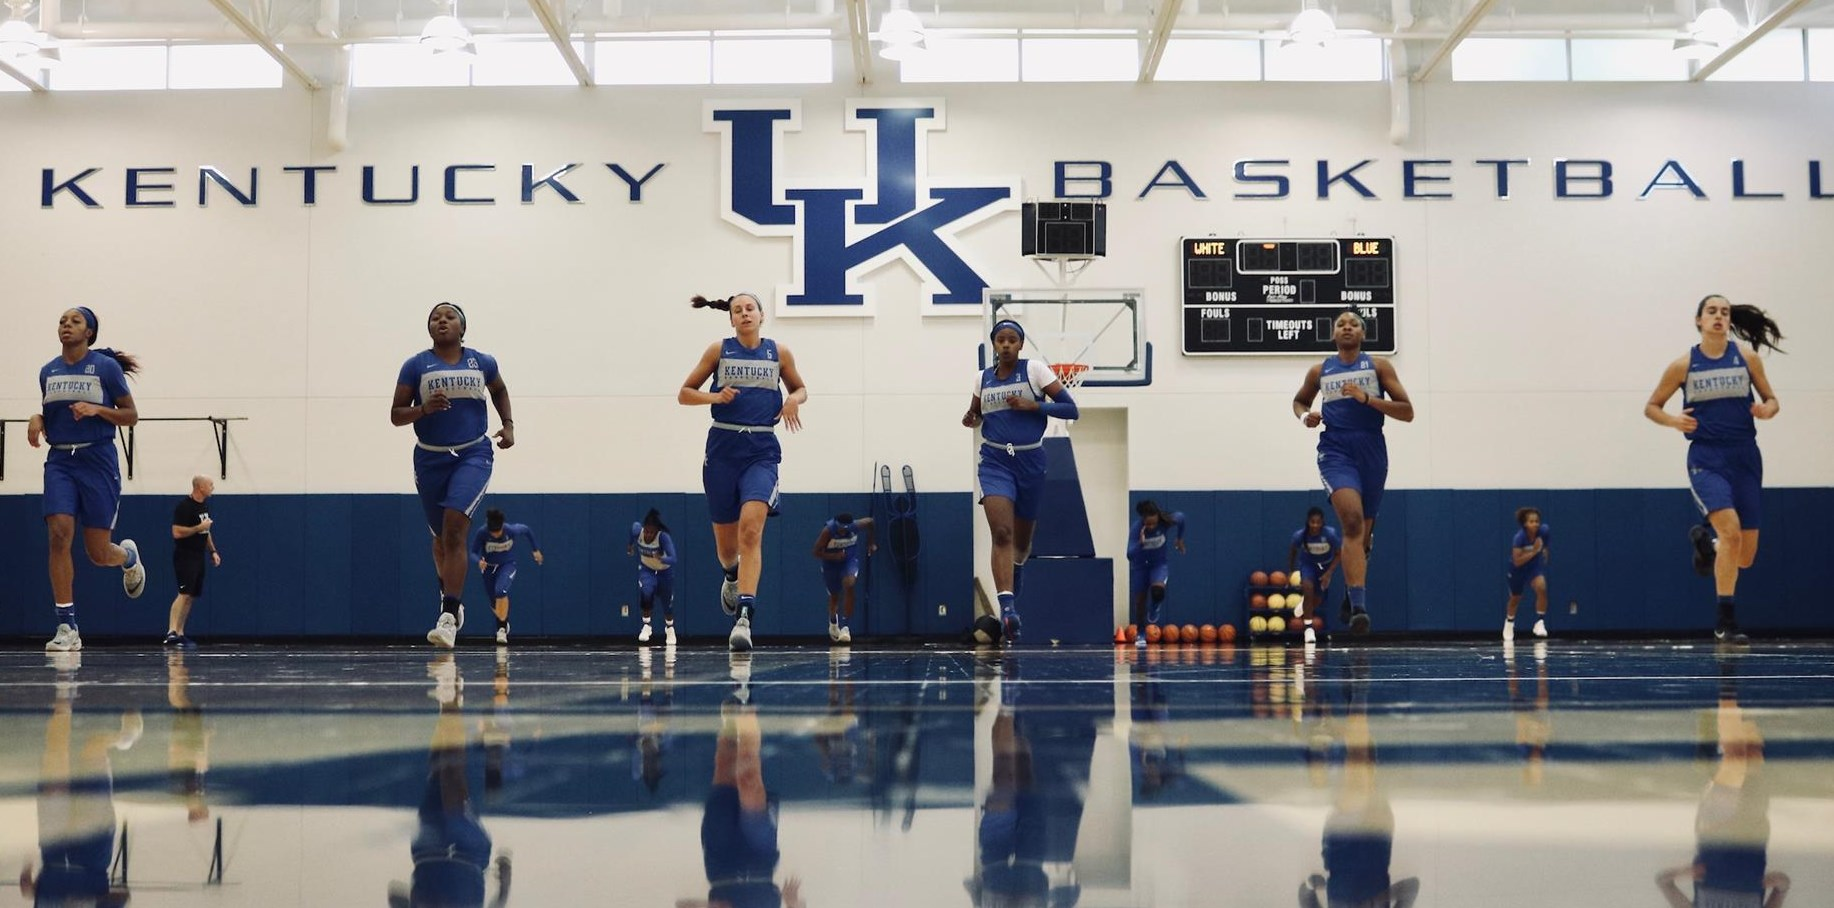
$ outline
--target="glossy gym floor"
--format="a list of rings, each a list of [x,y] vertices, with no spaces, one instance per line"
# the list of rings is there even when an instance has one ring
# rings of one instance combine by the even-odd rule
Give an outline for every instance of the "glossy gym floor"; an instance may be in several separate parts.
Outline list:
[[[1730,650],[1703,643],[1518,642],[1292,647],[1205,645],[1063,649],[764,648],[745,657],[703,647],[209,647],[195,652],[98,648],[54,657],[24,649],[0,653],[0,862],[23,871],[0,905],[108,892],[105,903],[262,905],[1023,906],[1491,906],[1834,905],[1834,644],[1765,642]]]

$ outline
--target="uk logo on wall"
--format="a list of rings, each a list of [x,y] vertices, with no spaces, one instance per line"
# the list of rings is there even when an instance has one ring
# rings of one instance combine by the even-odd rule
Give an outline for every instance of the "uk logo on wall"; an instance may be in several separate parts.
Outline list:
[[[775,312],[780,315],[872,316],[878,303],[863,286],[866,275],[893,262],[904,262],[921,277],[924,315],[979,315],[982,292],[989,284],[961,238],[965,230],[1018,207],[1020,187],[1018,178],[976,178],[956,174],[932,175],[928,161],[929,134],[946,128],[944,101],[856,99],[845,102],[844,129],[866,134],[864,176],[818,174],[818,167],[786,153],[785,135],[802,131],[801,103],[794,101],[707,102],[704,111],[704,129],[721,135],[721,218],[753,236],[789,240],[793,250],[792,280],[777,287]]]

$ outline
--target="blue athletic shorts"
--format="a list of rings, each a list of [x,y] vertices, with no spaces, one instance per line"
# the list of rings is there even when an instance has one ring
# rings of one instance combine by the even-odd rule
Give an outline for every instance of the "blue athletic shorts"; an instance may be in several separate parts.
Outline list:
[[[494,463],[494,448],[489,439],[483,439],[464,449],[454,452],[426,450],[417,446],[414,450],[413,459],[416,487],[429,529],[436,536],[442,531],[445,510],[461,511],[469,519],[483,498],[490,479]]]
[[[1762,526],[1761,492],[1763,468],[1762,456],[1755,442],[1724,444],[1696,442],[1690,445],[1687,457],[1689,480],[1696,503],[1704,516],[1728,508],[1735,509],[1743,530],[1757,530]]]
[[[648,602],[660,602],[666,610],[672,602],[673,576],[672,569],[658,572],[639,565],[638,572],[638,584],[641,600]]]
[[[991,497],[1003,497],[1013,502],[1015,515],[1018,519],[1035,520],[1041,507],[1047,460],[1042,447],[1008,454],[1001,446],[983,444],[977,454],[977,503]]]
[[[857,578],[860,570],[860,561],[852,558],[841,561],[825,561],[821,563],[823,578],[826,589],[831,594],[840,594],[843,589],[843,580],[850,577]]]
[[[488,568],[483,573],[484,580],[488,591],[488,598],[492,600],[508,597],[516,575],[517,567],[516,563],[512,562]]]
[[[702,475],[711,521],[715,524],[729,524],[738,522],[743,504],[752,501],[764,502],[773,512],[778,507],[781,448],[774,434],[764,432],[744,433],[712,428],[708,435]]]
[[[1509,570],[1506,576],[1510,595],[1520,596],[1528,589],[1535,579],[1543,576],[1545,569],[1539,556],[1523,567]]]
[[[118,512],[121,484],[116,447],[111,440],[72,450],[52,449],[47,456],[44,470],[43,516],[73,515],[81,527],[89,529],[113,529]]]
[[[743,809],[737,788],[732,785],[715,785],[705,800],[701,834],[704,867],[710,883],[754,883],[771,881],[780,857],[778,846],[778,823],[779,805],[775,797],[768,797],[764,811],[753,812]]]
[[[1150,586],[1162,586],[1167,583],[1169,576],[1169,561],[1149,562],[1130,562],[1129,572],[1131,593],[1137,594],[1146,592]]]
[[[1319,563],[1302,558],[1298,562],[1298,571],[1302,579],[1311,581],[1316,585],[1321,579],[1325,577],[1326,569],[1330,562]]]
[[[1341,489],[1357,490],[1361,496],[1364,516],[1371,519],[1377,517],[1385,489],[1388,466],[1385,438],[1380,431],[1348,431],[1340,429],[1326,431],[1320,436],[1317,448],[1317,461],[1324,489],[1329,494]]]

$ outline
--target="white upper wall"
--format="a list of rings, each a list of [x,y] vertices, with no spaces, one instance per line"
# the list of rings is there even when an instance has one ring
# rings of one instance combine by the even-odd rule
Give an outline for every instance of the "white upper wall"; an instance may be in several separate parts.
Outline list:
[[[722,140],[704,128],[705,103],[776,94],[672,89],[378,89],[351,93],[348,150],[332,154],[323,143],[324,99],[298,91],[0,96],[0,209],[8,226],[0,417],[35,411],[35,369],[55,354],[54,321],[67,305],[92,305],[103,320],[102,342],[141,354],[147,372],[133,385],[144,415],[236,415],[227,492],[397,492],[409,489],[410,430],[390,427],[384,414],[399,363],[425,344],[424,313],[443,298],[466,306],[475,345],[499,356],[515,401],[519,446],[498,459],[498,492],[696,490],[706,414],[675,405],[676,388],[703,348],[726,332],[721,316],[688,309],[688,296],[751,290],[770,296],[797,280],[794,238],[753,235],[721,218]],[[1791,354],[1768,359],[1783,414],[1761,428],[1770,486],[1834,485],[1834,376],[1813,367],[1813,342],[1834,330],[1820,258],[1834,240],[1834,200],[1809,199],[1809,161],[1825,156],[1824,193],[1834,194],[1834,120],[1801,113],[1828,107],[1834,88],[1818,85],[1433,85],[1415,90],[1412,140],[1390,144],[1385,85],[1158,84],[925,86],[909,95],[943,99],[948,125],[927,138],[928,175],[963,186],[1019,182],[1026,197],[1050,197],[1056,160],[1104,160],[1114,165],[1107,259],[1090,266],[1084,286],[1145,288],[1157,371],[1151,388],[1083,390],[1083,402],[1129,408],[1131,484],[1145,488],[1313,488],[1312,437],[1288,413],[1308,358],[1183,358],[1179,353],[1177,238],[1185,235],[1394,236],[1398,244],[1400,371],[1421,415],[1390,430],[1393,487],[1624,487],[1681,485],[1683,440],[1640,419],[1641,405],[1664,365],[1693,342],[1692,305],[1710,291],[1767,307],[1783,326]],[[968,431],[959,427],[981,322],[920,315],[918,274],[895,260],[853,276],[876,310],[870,318],[775,318],[766,331],[793,350],[812,391],[802,435],[786,436],[785,491],[861,491],[873,461],[912,462],[930,490],[970,489]],[[868,177],[868,134],[845,129],[846,91],[823,86],[800,96],[801,128],[781,138],[776,187],[858,185]],[[135,491],[168,491],[215,464],[215,449],[202,423],[143,426]],[[1005,211],[960,232],[955,247],[996,288],[1043,287],[1040,272],[1017,255],[1019,216]],[[1553,170],[1556,158],[1610,159],[1616,192],[1609,200],[1555,200]],[[1288,159],[1293,193],[1285,200],[1235,201],[1234,160]],[[1402,199],[1402,159],[1453,160],[1450,200]],[[173,185],[169,210],[125,207],[125,170],[174,166]],[[196,205],[199,166],[217,166],[240,185],[259,168],[260,205],[248,209],[213,187],[208,208]],[[1313,170],[1322,158],[1339,170],[1370,157],[1360,176],[1380,198],[1366,201],[1341,184],[1318,201]],[[522,164],[541,173],[580,162],[562,181],[582,198],[570,206],[549,190],[519,202]],[[375,165],[381,194],[401,195],[414,164],[422,169],[418,205],[364,205],[361,168]],[[79,184],[104,207],[88,211],[69,192],[40,207],[42,170],[62,181],[92,166],[103,170]],[[461,174],[461,194],[495,196],[494,206],[442,202],[442,172],[452,164],[494,164],[495,171]],[[1636,199],[1669,158],[1680,161],[1709,198],[1667,189]],[[38,491],[33,459],[15,432],[5,493]],[[1177,159],[1209,199],[1170,187],[1136,199],[1166,161]],[[1483,158],[1525,158],[1504,201]],[[1781,191],[1784,199],[1732,199],[1732,159],[1747,161],[1748,192]],[[319,178],[317,205],[302,205],[300,165],[337,166]],[[639,177],[661,162],[636,204],[610,162]]]

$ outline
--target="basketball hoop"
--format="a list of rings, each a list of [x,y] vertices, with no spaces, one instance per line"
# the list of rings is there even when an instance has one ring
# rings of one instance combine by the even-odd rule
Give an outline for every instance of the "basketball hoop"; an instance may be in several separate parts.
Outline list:
[[[1051,363],[1050,368],[1055,374],[1065,389],[1074,389],[1079,387],[1091,369],[1090,365],[1082,363],[1067,363]]]

